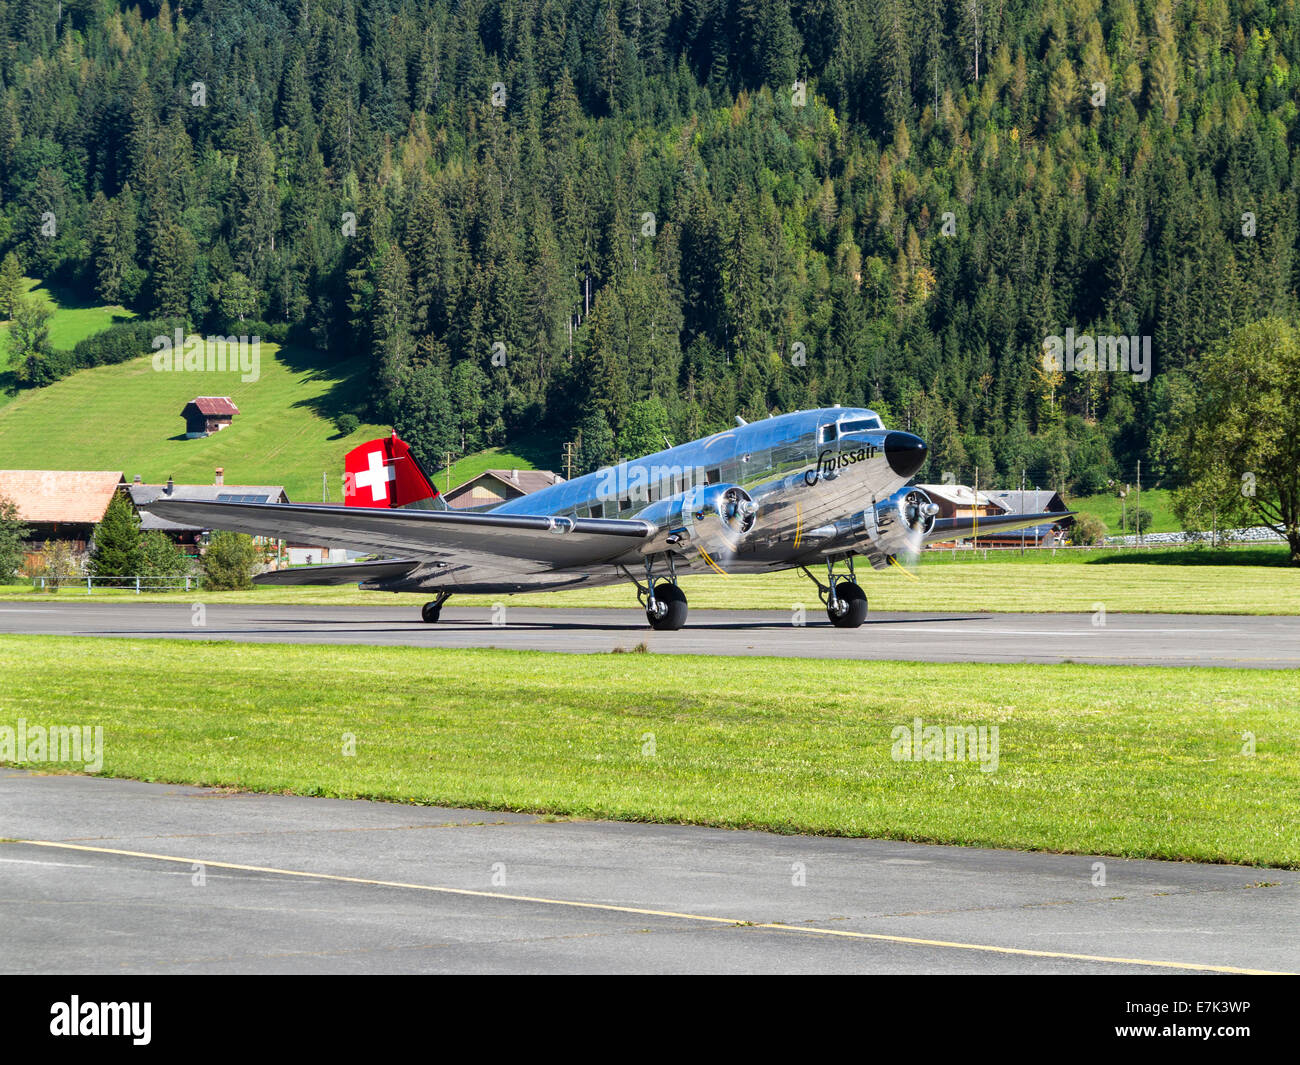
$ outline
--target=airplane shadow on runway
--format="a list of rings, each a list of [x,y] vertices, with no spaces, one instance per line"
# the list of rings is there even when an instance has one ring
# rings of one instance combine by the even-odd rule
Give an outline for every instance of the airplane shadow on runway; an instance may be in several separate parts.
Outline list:
[[[394,631],[423,630],[433,634],[439,631],[480,631],[486,629],[542,631],[603,631],[620,632],[635,631],[654,632],[640,619],[630,619],[624,622],[597,623],[554,621],[508,621],[502,625],[496,625],[489,619],[457,619],[428,624],[416,619],[394,621],[385,619],[365,623],[369,628],[355,628],[358,622],[351,622],[352,628],[331,630],[336,634],[373,632],[377,626]],[[809,620],[804,626],[794,626],[791,622],[761,621],[688,621],[682,632],[705,630],[733,630],[754,631],[799,628],[833,629],[829,621]],[[867,618],[863,627],[875,625],[892,625],[939,622],[989,621],[991,614],[894,618]],[[278,618],[265,620],[258,625],[337,626],[340,621],[324,619]],[[246,630],[225,630],[231,632],[283,635],[291,634],[292,630],[260,627]],[[220,630],[207,629],[210,635]]]

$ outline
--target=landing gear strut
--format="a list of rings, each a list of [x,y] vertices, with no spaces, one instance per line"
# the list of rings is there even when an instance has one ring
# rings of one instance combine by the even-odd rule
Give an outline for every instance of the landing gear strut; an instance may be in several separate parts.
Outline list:
[[[439,621],[440,613],[443,604],[450,596],[451,592],[439,592],[436,599],[423,605],[421,613],[423,622],[431,624]]]
[[[825,605],[828,618],[834,626],[844,628],[859,628],[865,621],[868,611],[868,603],[865,593],[856,582],[852,555],[844,556],[849,574],[837,574],[834,569],[836,558],[827,557],[828,584],[824,585],[805,567],[801,567],[804,573],[817,585],[820,598]]]
[[[648,622],[656,631],[676,631],[684,626],[688,610],[687,599],[676,583],[675,565],[671,553],[664,553],[663,558],[669,574],[665,577],[654,575],[654,556],[647,557],[645,564],[645,581],[644,585],[624,569],[624,573],[636,584],[638,599],[645,609]]]

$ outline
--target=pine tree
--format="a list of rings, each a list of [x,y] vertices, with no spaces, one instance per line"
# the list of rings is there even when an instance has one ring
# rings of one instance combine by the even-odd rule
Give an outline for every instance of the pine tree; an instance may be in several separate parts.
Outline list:
[[[427,365],[413,367],[405,372],[396,391],[397,400],[392,421],[394,429],[409,445],[417,460],[429,469],[436,469],[443,465],[445,452],[456,450],[459,442],[452,423],[449,399],[438,368]]]
[[[0,313],[7,319],[12,318],[14,314],[15,302],[22,294],[23,270],[14,251],[8,251],[0,265]]]
[[[578,447],[575,454],[575,475],[589,473],[608,466],[615,462],[616,450],[615,438],[604,415],[600,411],[592,410],[584,417],[573,434],[578,441]]]
[[[189,232],[176,223],[165,222],[152,228],[151,253],[148,268],[150,278],[149,289],[152,309],[158,317],[185,317],[190,301],[191,283],[196,261],[195,241]]]
[[[96,577],[124,577],[141,575],[142,552],[139,518],[128,496],[120,491],[114,494],[101,522],[96,526],[93,535],[93,547],[90,557],[90,571]]]
[[[118,303],[121,299],[128,274],[134,267],[136,247],[133,218],[130,213],[129,184],[122,197],[114,201],[108,201],[100,191],[91,205],[91,225],[97,296],[106,303]]]
[[[632,404],[617,440],[618,454],[629,459],[644,456],[666,448],[665,439],[669,431],[668,413],[663,404],[656,396]]]

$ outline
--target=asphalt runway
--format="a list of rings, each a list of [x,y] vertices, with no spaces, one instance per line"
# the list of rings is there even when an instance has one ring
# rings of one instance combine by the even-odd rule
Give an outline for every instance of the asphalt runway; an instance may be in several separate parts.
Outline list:
[[[0,632],[122,637],[146,637],[326,644],[395,645],[450,648],[489,647],[581,653],[631,650],[644,640],[650,652],[671,653],[954,662],[1080,663],[1294,669],[1300,667],[1300,616],[1250,616],[1107,614],[1100,626],[1093,614],[872,613],[863,627],[847,631],[832,627],[820,610],[808,612],[806,625],[794,625],[791,611],[692,610],[686,628],[676,632],[654,632],[639,610],[540,608],[444,608],[441,622],[426,626],[414,607],[207,605],[200,614],[189,604],[111,602],[8,603],[0,607]]]
[[[1300,969],[1300,872],[1071,856],[625,823],[557,821],[522,815],[249,793],[0,769],[0,837],[28,842],[0,842],[0,973],[501,973],[644,972],[809,973],[1180,973]]]

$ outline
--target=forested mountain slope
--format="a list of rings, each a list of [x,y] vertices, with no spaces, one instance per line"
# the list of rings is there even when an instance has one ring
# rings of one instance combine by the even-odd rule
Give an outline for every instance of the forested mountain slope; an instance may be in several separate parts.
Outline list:
[[[868,404],[933,441],[929,475],[998,477],[1094,490],[1143,461],[1144,477],[1170,483],[1167,428],[1188,367],[1235,324],[1295,311],[1297,3],[1226,0],[1136,3],[901,0],[200,0],[179,7],[48,0],[0,2],[0,254],[14,250],[26,271],[155,318],[187,316],[198,329],[278,335],[372,363],[368,418],[395,423],[435,466],[445,451],[471,451],[533,429],[581,442],[586,465],[774,411],[827,403]],[[1066,332],[1151,337],[1155,376],[1045,374],[1042,343]]]

